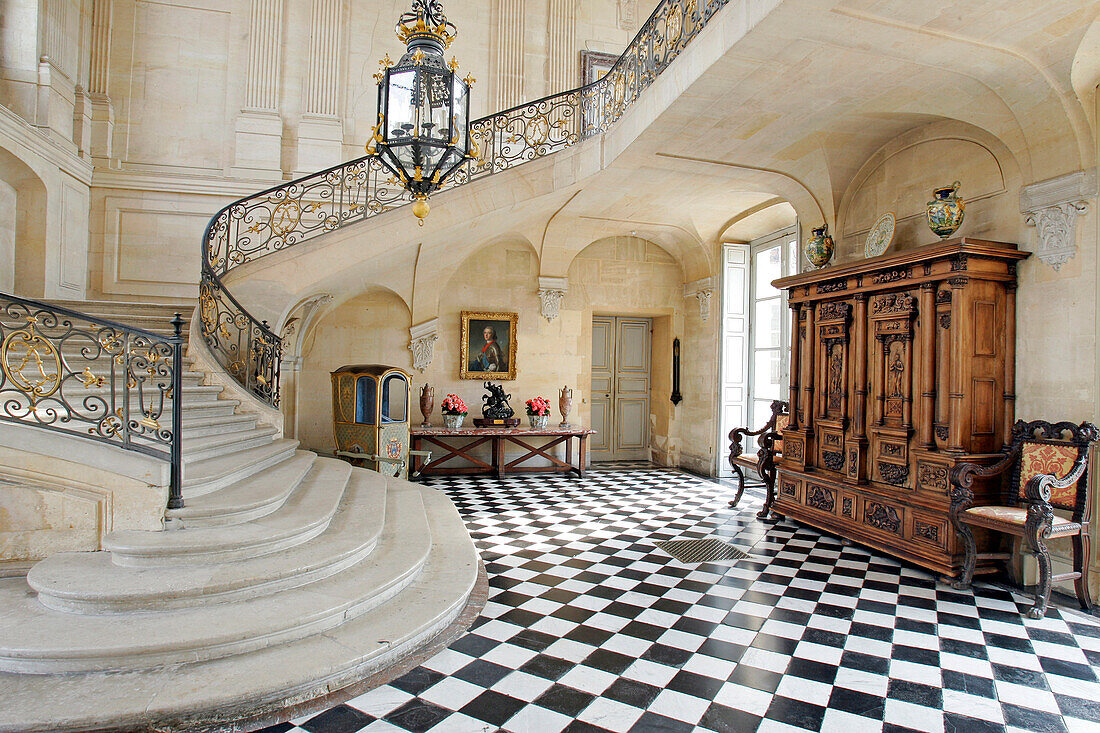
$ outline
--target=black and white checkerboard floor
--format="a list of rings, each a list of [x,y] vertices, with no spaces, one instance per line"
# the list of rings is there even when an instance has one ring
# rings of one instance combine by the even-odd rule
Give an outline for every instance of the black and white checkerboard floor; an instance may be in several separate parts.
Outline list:
[[[324,712],[267,730],[327,733],[422,731],[544,733],[563,731],[728,732],[775,731],[1100,731],[1100,620],[1054,607],[1041,622],[1022,618],[1027,599],[983,584],[976,593],[953,591],[922,570],[787,521],[758,521],[759,493],[750,488],[738,509],[727,508],[731,488],[671,469],[610,467],[592,471],[585,480],[521,476],[505,479],[446,479],[432,483],[455,501],[481,551],[489,575],[490,601],[470,631],[423,665],[392,682]],[[660,539],[720,537],[751,553],[751,560],[685,566],[653,547]]]

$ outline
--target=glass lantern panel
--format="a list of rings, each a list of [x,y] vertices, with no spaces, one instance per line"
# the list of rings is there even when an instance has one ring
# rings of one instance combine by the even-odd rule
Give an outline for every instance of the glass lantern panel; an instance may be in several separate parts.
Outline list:
[[[401,374],[392,374],[386,378],[383,384],[383,395],[381,419],[382,424],[405,422],[407,418],[407,407],[409,387],[406,379]]]
[[[355,394],[355,422],[359,424],[375,425],[376,392],[377,390],[375,378],[368,376],[362,376],[357,379]]]
[[[450,96],[445,74],[420,69],[417,101],[419,109],[418,126],[418,135],[424,140],[440,141],[447,131],[448,125]]]
[[[455,74],[453,78],[453,101],[454,114],[453,125],[459,136],[455,144],[461,153],[465,153],[468,148],[467,140],[468,128],[468,115],[469,107],[466,84]]]
[[[391,72],[388,77],[385,138],[391,142],[397,142],[414,134],[416,123],[417,108],[414,102],[414,98],[416,83],[416,72],[411,69],[407,71]]]

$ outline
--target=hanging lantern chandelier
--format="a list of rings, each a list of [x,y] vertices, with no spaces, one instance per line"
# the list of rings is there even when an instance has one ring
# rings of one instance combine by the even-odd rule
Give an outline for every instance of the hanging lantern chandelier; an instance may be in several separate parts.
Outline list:
[[[459,78],[457,60],[445,63],[443,53],[457,35],[457,28],[447,20],[440,0],[414,0],[410,10],[401,15],[396,27],[397,37],[407,45],[407,50],[395,65],[387,55],[381,62],[382,69],[375,75],[378,85],[378,122],[367,145],[367,153],[377,157],[414,199],[413,211],[421,226],[429,211],[427,200],[471,155],[473,147],[469,135],[469,89],[475,80],[470,76]]]

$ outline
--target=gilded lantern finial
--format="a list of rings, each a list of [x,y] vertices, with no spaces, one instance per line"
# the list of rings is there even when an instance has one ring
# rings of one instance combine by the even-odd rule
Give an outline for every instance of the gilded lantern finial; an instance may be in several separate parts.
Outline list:
[[[409,44],[417,40],[424,39],[436,41],[445,49],[452,43],[457,34],[457,27],[446,19],[442,4],[439,0],[414,0],[411,9],[402,14],[396,26],[397,37],[404,43]]]

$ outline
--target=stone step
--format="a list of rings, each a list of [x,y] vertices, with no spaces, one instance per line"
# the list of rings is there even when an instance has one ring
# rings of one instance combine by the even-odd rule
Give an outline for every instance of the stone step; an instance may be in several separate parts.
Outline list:
[[[187,318],[196,306],[196,300],[188,300],[162,303],[130,301],[80,300],[49,299],[43,302],[81,312],[97,314],[113,312],[127,314],[157,314],[179,312]]]
[[[252,714],[272,713],[345,687],[390,666],[428,643],[460,615],[477,580],[478,555],[453,505],[429,488],[421,491],[432,541],[429,556],[414,581],[380,606],[326,631],[288,643],[270,645],[251,653],[193,664],[161,667],[140,674],[36,675],[0,674],[0,689],[4,689],[4,704],[0,706],[0,731],[82,731],[107,728],[216,730],[227,729],[230,721]],[[0,582],[0,593],[4,584],[26,587],[21,578]]]
[[[193,419],[189,418],[189,411],[185,409],[183,424],[183,434],[185,442],[189,439],[238,432],[253,429],[258,423],[257,418],[250,414],[233,414],[216,417]]]
[[[186,410],[190,402],[194,401],[203,402],[215,399],[225,388],[216,385],[210,386],[204,386],[196,383],[189,385],[185,384],[183,390],[184,407]],[[110,389],[106,387],[90,388],[72,386],[64,388],[64,393],[71,401],[78,398],[93,397],[110,398]],[[147,401],[152,396],[157,396],[160,391],[155,385],[160,383],[155,380],[152,385],[146,384],[143,389]],[[130,391],[132,405],[136,405],[139,398],[136,389]],[[120,401],[122,396],[118,394]],[[170,403],[167,399],[166,404]]]
[[[305,542],[324,531],[340,503],[351,472],[351,465],[340,460],[319,458],[294,492],[278,510],[247,524],[160,532],[125,531],[108,534],[103,541],[104,549],[112,553],[114,563],[121,566],[141,567],[220,562],[271,554]]]
[[[395,596],[415,579],[432,549],[432,536],[419,486],[404,490],[415,493],[417,501],[387,503],[387,520],[378,547],[363,561],[331,577],[279,593],[277,597],[258,597],[237,602],[131,615],[122,624],[116,615],[90,616],[46,610],[31,595],[0,583],[0,671],[37,674],[140,671],[166,665],[201,662],[238,655],[324,633],[368,612]],[[449,565],[452,558],[440,558]]]
[[[43,605],[56,610],[82,614],[102,614],[173,609],[239,601],[299,587],[333,575],[364,559],[378,543],[388,503],[420,502],[419,493],[400,489],[387,496],[385,477],[372,472],[356,471],[350,478],[346,492],[325,531],[306,543],[274,554],[225,563],[148,568],[118,567],[108,552],[56,554],[34,566],[27,579]],[[406,517],[408,507],[397,512]],[[184,529],[179,534],[195,531]]]
[[[225,456],[269,444],[277,439],[278,430],[269,426],[258,426],[244,431],[199,437],[191,437],[184,433],[183,451],[184,463],[187,464],[221,456]]]
[[[225,456],[221,456],[192,463],[184,456],[183,492],[185,501],[220,490],[290,458],[298,448],[298,440],[282,439],[260,447]],[[232,402],[227,399],[220,402]],[[189,406],[189,413],[194,410]]]
[[[239,524],[268,514],[282,506],[311,468],[316,457],[315,453],[299,450],[294,456],[275,466],[238,482],[227,488],[205,495],[188,499],[185,508],[167,510],[167,517],[181,521],[184,528],[212,527]]]

